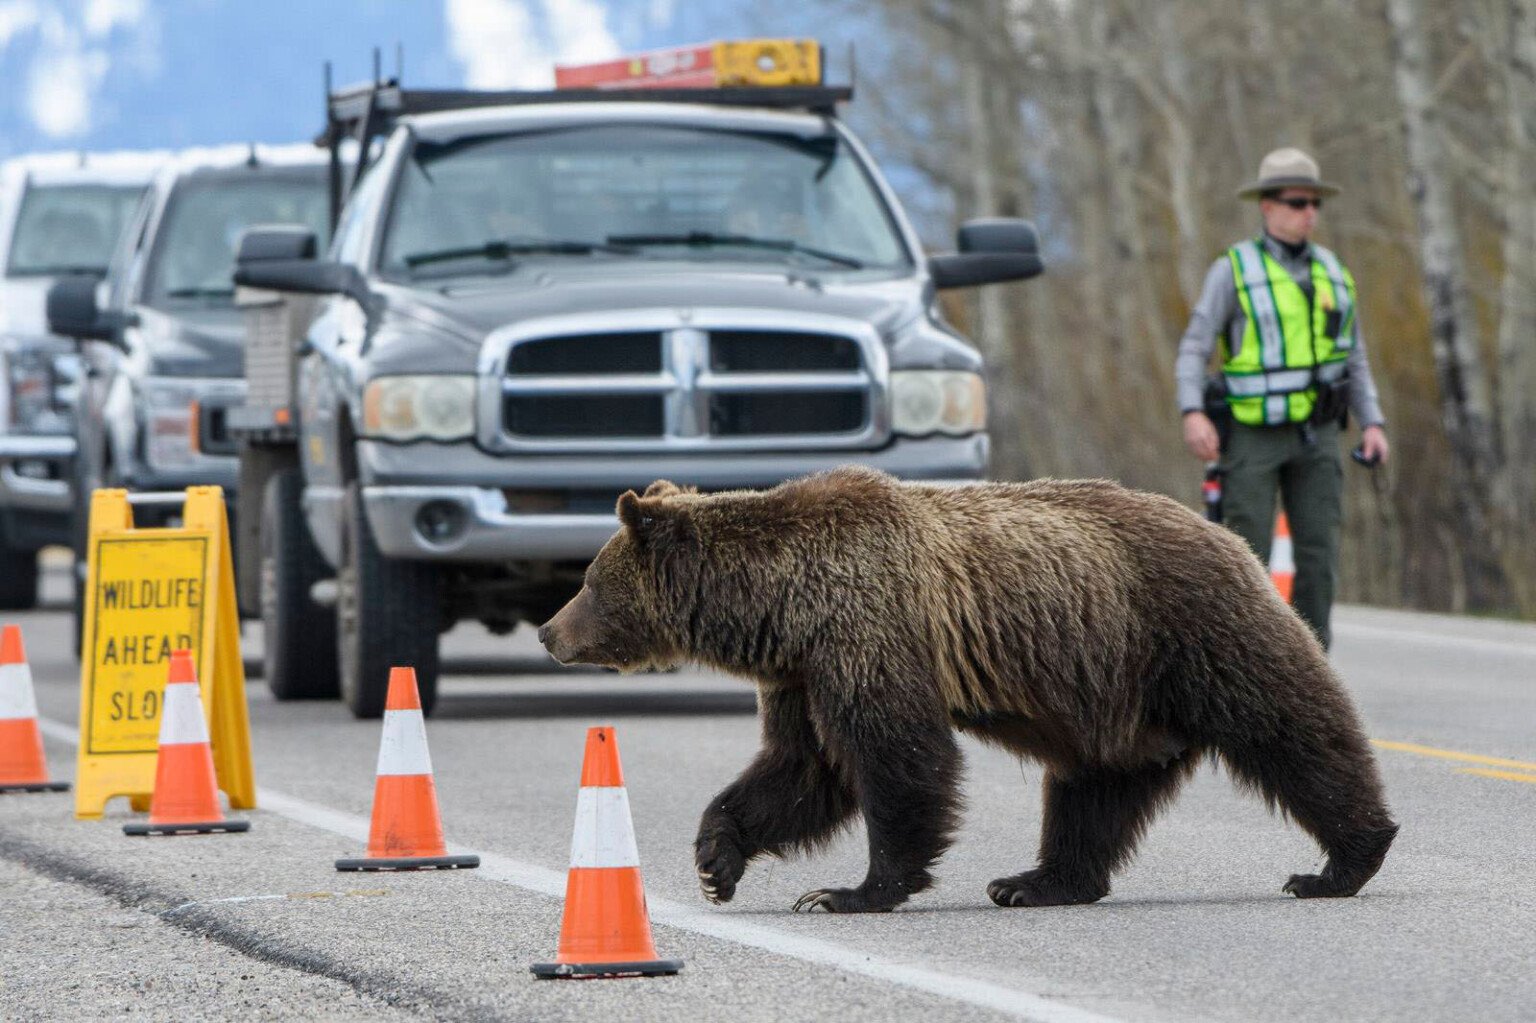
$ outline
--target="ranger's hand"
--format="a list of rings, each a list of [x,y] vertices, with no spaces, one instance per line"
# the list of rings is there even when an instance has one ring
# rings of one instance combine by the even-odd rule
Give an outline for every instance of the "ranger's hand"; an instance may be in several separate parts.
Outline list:
[[[1203,411],[1193,410],[1183,414],[1183,435],[1186,446],[1195,457],[1205,462],[1216,461],[1219,457],[1219,438],[1215,425]]]
[[[1389,454],[1389,444],[1383,428],[1379,425],[1372,425],[1363,428],[1361,438],[1361,450],[1365,459],[1375,464],[1383,464],[1387,461]]]

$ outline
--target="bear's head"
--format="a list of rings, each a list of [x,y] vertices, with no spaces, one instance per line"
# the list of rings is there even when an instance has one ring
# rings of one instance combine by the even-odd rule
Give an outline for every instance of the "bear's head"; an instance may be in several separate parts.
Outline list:
[[[870,575],[866,560],[902,546],[889,513],[896,483],[891,477],[861,467],[846,467],[784,483],[771,490],[703,494],[663,481],[653,483],[642,496],[628,490],[617,503],[620,528],[589,565],[581,591],[538,631],[540,640],[559,662],[593,664],[625,671],[670,668],[689,660],[756,677],[780,677],[796,668],[816,641],[827,636],[827,619],[859,614],[860,602],[889,603],[881,590],[857,583]]]
[[[589,566],[580,592],[538,630],[538,636],[552,657],[564,664],[592,664],[628,672],[673,667],[686,656],[678,618],[701,562],[700,540],[688,505],[698,498],[697,491],[662,480],[651,484],[642,496],[627,490],[616,504],[621,529],[607,542]]]

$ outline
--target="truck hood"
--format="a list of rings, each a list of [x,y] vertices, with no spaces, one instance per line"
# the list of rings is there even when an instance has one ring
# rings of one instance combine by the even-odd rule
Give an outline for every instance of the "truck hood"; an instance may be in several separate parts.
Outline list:
[[[241,377],[243,373],[244,326],[241,312],[233,308],[224,308],[168,311],[140,306],[138,333],[148,359],[150,373],[157,376],[218,377]]]
[[[841,316],[872,324],[884,337],[921,313],[920,290],[909,276],[833,280],[796,272],[701,270],[697,264],[651,268],[605,262],[599,267],[526,267],[501,277],[463,279],[430,288],[381,285],[393,312],[429,322],[477,344],[487,333],[510,322],[577,313],[602,313],[646,309],[757,309]]]

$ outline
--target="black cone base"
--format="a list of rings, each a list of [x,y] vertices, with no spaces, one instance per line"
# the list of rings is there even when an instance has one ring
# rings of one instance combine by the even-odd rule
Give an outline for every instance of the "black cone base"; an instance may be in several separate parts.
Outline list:
[[[422,870],[463,869],[478,867],[481,861],[477,855],[454,855],[441,857],[360,858],[335,860],[335,868],[339,871],[399,871]]]
[[[123,824],[124,834],[136,836],[164,836],[175,835],[247,832],[251,826],[248,820],[226,820],[225,821],[164,824],[156,824],[144,822]]]
[[[61,792],[70,790],[70,782],[39,782],[37,783],[0,783],[0,792]]]
[[[531,972],[540,979],[589,979],[618,977],[671,975],[679,972],[685,964],[680,960],[658,960],[639,962],[615,962],[584,964],[558,963],[537,963],[530,967]]]

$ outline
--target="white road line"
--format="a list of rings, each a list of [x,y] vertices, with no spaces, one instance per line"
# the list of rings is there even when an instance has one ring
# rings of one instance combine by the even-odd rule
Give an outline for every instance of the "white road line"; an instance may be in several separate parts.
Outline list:
[[[1409,641],[1429,645],[1452,647],[1479,652],[1489,652],[1536,658],[1536,644],[1529,645],[1497,640],[1487,640],[1471,637],[1385,626],[1334,621],[1333,632],[1339,636],[1383,639],[1393,641]]]
[[[850,947],[782,931],[715,911],[696,909],[665,899],[646,899],[653,922],[818,965],[841,970],[1038,1023],[1124,1023],[1118,1019],[1048,999],[1030,991],[895,961]],[[257,790],[259,809],[358,842],[368,841],[370,820],[264,787]],[[563,899],[566,887],[566,873],[522,862],[497,854],[455,845],[449,848],[450,854],[476,854],[482,859],[480,869],[468,873],[546,896]],[[71,745],[78,745],[77,730],[48,718],[39,718],[39,727],[46,735]]]

